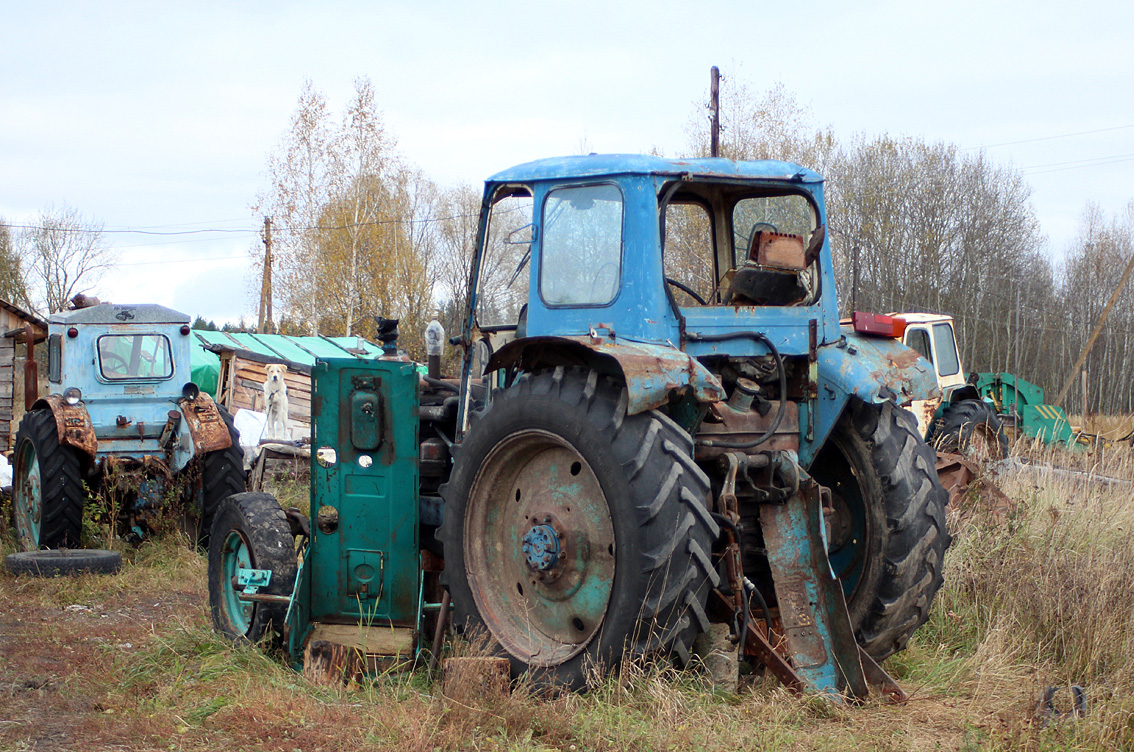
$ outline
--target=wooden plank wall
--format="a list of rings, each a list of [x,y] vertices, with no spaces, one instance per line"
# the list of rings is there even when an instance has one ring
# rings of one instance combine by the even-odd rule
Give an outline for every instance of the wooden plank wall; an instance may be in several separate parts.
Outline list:
[[[10,449],[10,441],[15,429],[12,423],[15,416],[13,407],[15,390],[15,343],[14,338],[0,336],[0,453],[7,453]]]
[[[231,394],[226,400],[229,410],[242,409],[250,409],[263,412],[265,408],[263,385],[267,377],[266,364],[224,353],[221,358],[231,357],[232,361],[230,374]],[[309,375],[289,370],[284,377],[288,392],[289,420],[297,428],[310,429],[311,417],[311,380]]]

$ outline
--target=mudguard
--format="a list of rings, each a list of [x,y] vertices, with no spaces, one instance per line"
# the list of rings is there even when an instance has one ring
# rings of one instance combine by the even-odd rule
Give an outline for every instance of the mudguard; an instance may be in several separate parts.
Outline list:
[[[97,456],[98,442],[89,413],[81,402],[74,405],[68,404],[60,394],[51,394],[38,400],[32,405],[32,410],[44,408],[50,409],[56,421],[57,433],[60,443],[73,447],[84,453],[92,460]]]
[[[905,407],[915,400],[924,400],[942,397],[932,365],[915,351],[896,339],[861,335],[844,326],[840,341],[818,348],[818,366],[820,386],[833,395],[843,394],[856,397],[867,402],[882,402],[891,400]]]
[[[192,400],[183,398],[178,401],[193,443],[194,454],[199,456],[205,453],[230,447],[232,443],[228,428],[221,416],[213,399],[207,393],[201,392]]]
[[[628,397],[627,414],[635,414],[659,407],[667,402],[673,392],[689,387],[698,402],[713,402],[725,399],[724,389],[717,377],[694,358],[672,347],[625,341],[616,342],[609,336],[539,336],[514,340],[495,352],[486,364],[486,372],[517,364],[528,370],[541,365],[571,365],[584,364],[606,372],[620,373],[627,387]]]

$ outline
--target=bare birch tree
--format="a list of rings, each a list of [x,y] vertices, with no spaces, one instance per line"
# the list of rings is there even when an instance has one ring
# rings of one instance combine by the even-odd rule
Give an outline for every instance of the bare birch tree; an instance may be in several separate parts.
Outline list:
[[[284,314],[291,321],[300,323],[313,335],[318,335],[321,312],[317,285],[319,262],[317,250],[317,230],[319,219],[327,204],[333,187],[333,138],[325,96],[306,80],[287,133],[278,147],[268,158],[269,187],[252,209],[272,217],[276,228],[274,251],[280,265],[275,275],[277,288],[281,291]],[[253,267],[262,269],[262,259],[258,243],[252,250]]]
[[[115,262],[116,254],[105,242],[102,232],[102,225],[86,219],[75,209],[65,206],[42,211],[35,226],[23,232],[20,239],[22,261],[26,266],[33,290],[38,302],[48,314],[63,310],[74,295],[91,290],[93,286]]]

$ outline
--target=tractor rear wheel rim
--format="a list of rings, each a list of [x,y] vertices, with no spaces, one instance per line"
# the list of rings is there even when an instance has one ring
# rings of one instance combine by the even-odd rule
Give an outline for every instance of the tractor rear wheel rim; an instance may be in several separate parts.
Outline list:
[[[15,511],[17,523],[17,532],[21,537],[23,547],[30,550],[38,549],[39,545],[42,519],[42,477],[37,455],[31,442],[26,441],[21,444],[15,464]]]
[[[242,600],[238,597],[238,591],[235,581],[240,570],[254,568],[251,559],[250,546],[240,533],[233,530],[228,533],[223,544],[222,563],[224,578],[224,606],[233,627],[240,634],[247,634],[253,622],[255,603]]]
[[[504,649],[533,666],[557,666],[582,651],[602,628],[612,593],[615,569],[615,536],[607,499],[592,466],[567,440],[551,432],[532,429],[511,434],[489,451],[471,489],[467,505],[464,538],[469,584],[486,627]]]

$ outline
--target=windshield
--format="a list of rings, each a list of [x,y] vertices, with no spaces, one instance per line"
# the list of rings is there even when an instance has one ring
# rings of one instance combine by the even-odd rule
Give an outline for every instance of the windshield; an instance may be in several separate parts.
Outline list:
[[[133,335],[105,335],[98,338],[97,349],[100,371],[103,378],[110,380],[141,379],[163,379],[171,377],[173,372],[170,343],[164,335],[154,334],[137,334]]]

